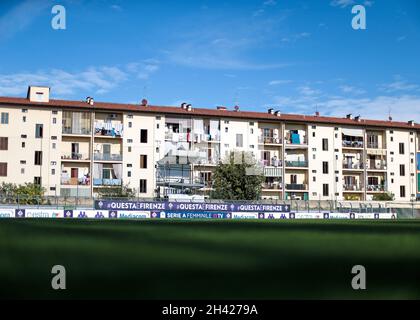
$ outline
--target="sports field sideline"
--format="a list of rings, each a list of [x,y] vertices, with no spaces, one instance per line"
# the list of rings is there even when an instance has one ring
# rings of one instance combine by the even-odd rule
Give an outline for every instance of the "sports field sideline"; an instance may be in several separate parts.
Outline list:
[[[294,299],[333,298],[337,299],[394,298],[420,298],[420,220],[377,221],[337,220],[214,221],[188,220],[145,220],[141,221],[36,219],[0,219],[0,298],[111,298],[172,299]],[[367,291],[354,291],[351,286],[351,270],[354,265],[364,265],[367,273]],[[64,265],[67,273],[67,289],[63,291],[51,290],[52,265]]]

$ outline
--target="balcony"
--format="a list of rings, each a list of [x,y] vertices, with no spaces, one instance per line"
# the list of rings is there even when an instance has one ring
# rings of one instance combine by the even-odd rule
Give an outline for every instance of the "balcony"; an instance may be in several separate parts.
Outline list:
[[[364,145],[363,141],[359,140],[343,140],[342,142],[342,146],[346,148],[363,148],[364,146]]]
[[[276,144],[280,145],[282,144],[282,140],[281,138],[277,138],[268,136],[259,136],[258,138],[258,142],[262,144]]]
[[[263,171],[263,175],[266,177],[281,177],[282,175],[282,168],[280,167],[264,167]]]
[[[351,163],[343,162],[343,169],[352,170],[362,170],[364,168],[363,163],[359,162],[360,163],[354,162]]]
[[[86,177],[82,178],[66,178],[62,177],[61,180],[61,185],[64,186],[90,186],[90,178]]]
[[[90,159],[89,155],[88,154],[74,153],[65,153],[61,155],[61,159],[63,160],[74,161],[89,161]]]
[[[307,190],[307,184],[286,184],[285,188],[287,189],[285,190],[291,190],[302,191]]]
[[[384,192],[385,190],[385,186],[383,185],[368,185],[367,188],[367,192]]]
[[[94,156],[94,160],[97,161],[106,161],[117,162],[122,161],[122,154],[111,154],[95,153]]]
[[[281,182],[267,182],[262,184],[262,189],[267,190],[282,190],[282,187]]]
[[[308,145],[307,144],[307,138],[308,137],[297,134],[292,134],[291,137],[285,140],[287,145],[292,146]]]
[[[185,133],[166,132],[165,135],[165,140],[173,142],[191,142],[191,134]]]
[[[121,186],[122,184],[122,180],[120,179],[93,179],[93,182],[94,186]]]
[[[373,163],[367,166],[367,170],[387,170],[387,165],[385,161],[384,162],[378,163]]]
[[[343,187],[344,191],[363,191],[363,186],[358,184],[344,184]]]
[[[91,129],[87,127],[77,128],[67,127],[63,127],[62,132],[62,134],[75,135],[91,135]]]
[[[123,136],[123,124],[121,123],[105,122],[95,122],[95,136],[110,137],[115,137],[119,138]]]
[[[300,168],[304,168],[308,167],[308,161],[289,161],[287,160],[285,161],[286,167]]]
[[[271,160],[260,160],[260,165],[264,167],[282,167],[282,162],[281,160],[273,159]]]

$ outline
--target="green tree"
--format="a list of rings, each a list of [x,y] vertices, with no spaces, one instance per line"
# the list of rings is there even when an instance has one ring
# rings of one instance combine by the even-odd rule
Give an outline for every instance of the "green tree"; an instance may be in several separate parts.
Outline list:
[[[105,198],[133,198],[135,197],[135,192],[127,185],[123,185],[118,187],[105,188],[99,191],[99,193],[100,197]]]
[[[373,196],[373,200],[376,201],[393,201],[395,198],[394,194],[390,193],[391,192],[388,192],[384,193],[376,194]]]
[[[231,152],[229,156],[217,167],[213,176],[213,190],[211,193],[211,198],[215,199],[234,200],[256,200],[260,199],[261,193],[261,185],[264,179],[260,169],[256,164],[256,160],[250,153],[238,152]]]

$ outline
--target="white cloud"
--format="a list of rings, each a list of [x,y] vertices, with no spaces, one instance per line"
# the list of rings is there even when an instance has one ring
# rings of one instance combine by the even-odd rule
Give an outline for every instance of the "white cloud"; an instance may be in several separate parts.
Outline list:
[[[347,7],[347,6],[355,4],[355,1],[353,0],[334,0],[329,3],[333,6],[343,8]]]
[[[388,120],[388,111],[391,110],[391,114],[394,120],[401,121],[415,120],[418,123],[420,123],[420,96],[407,95],[401,96],[380,96],[369,98],[349,98],[338,96],[315,96],[287,97],[274,97],[274,104],[279,105],[283,113],[313,114],[315,109],[320,111],[322,115],[329,116],[344,117],[347,113],[360,114],[364,119]]]
[[[312,87],[306,86],[302,86],[298,88],[298,92],[303,95],[308,96],[319,95],[321,92],[319,90],[311,88]]]
[[[269,82],[268,85],[273,86],[287,84],[294,82],[291,80],[273,80]]]
[[[114,4],[110,6],[110,8],[116,11],[120,12],[122,11],[122,7],[118,5]]]
[[[394,81],[390,83],[381,85],[380,88],[382,90],[389,93],[389,92],[406,91],[418,91],[420,90],[420,86],[417,84],[409,83],[400,76],[398,76],[398,75],[394,77]]]
[[[345,85],[343,85],[339,87],[342,92],[345,93],[356,95],[360,95],[366,93],[366,91],[362,89],[357,88],[353,86]]]
[[[51,0],[25,0],[15,6],[10,10],[0,17],[0,40],[12,37],[16,33],[21,31],[25,29],[45,10],[52,7],[53,1]]]
[[[263,5],[268,6],[275,6],[277,3],[277,1],[273,0],[266,0],[263,4]]]
[[[97,94],[99,95],[104,94],[116,88],[129,80],[142,79],[147,79],[159,69],[158,64],[152,60],[146,60],[138,63],[131,63],[124,66],[112,66],[90,67],[84,70],[76,72],[71,72],[59,69],[42,70],[35,72],[23,72],[11,74],[0,74],[0,96],[7,96],[24,95],[28,85],[45,85],[51,87],[53,95],[63,97],[84,93]]]
[[[285,37],[284,37],[280,40],[283,42],[296,42],[296,41],[301,39],[310,37],[311,35],[311,33],[307,32],[302,32],[297,34],[296,34]]]

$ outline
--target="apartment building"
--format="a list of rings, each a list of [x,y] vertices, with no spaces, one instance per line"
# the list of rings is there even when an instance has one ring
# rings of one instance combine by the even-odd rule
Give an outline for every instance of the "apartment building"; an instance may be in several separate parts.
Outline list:
[[[376,195],[386,192],[394,193],[396,201],[420,200],[420,125],[413,122],[367,120],[349,115],[342,118],[324,117],[318,114],[312,116],[284,114],[271,109],[266,112],[244,112],[235,107],[232,111],[222,106],[215,109],[199,109],[185,103],[177,107],[150,106],[145,99],[137,105],[131,104],[99,103],[90,98],[80,101],[50,100],[50,88],[30,86],[26,98],[0,97],[0,182],[26,183],[33,182],[42,185],[48,195],[89,197],[124,184],[135,190],[139,197],[147,198],[197,194],[209,196],[212,186],[212,177],[217,164],[233,151],[243,151],[253,156],[264,175],[261,198],[284,200],[372,200]]]

